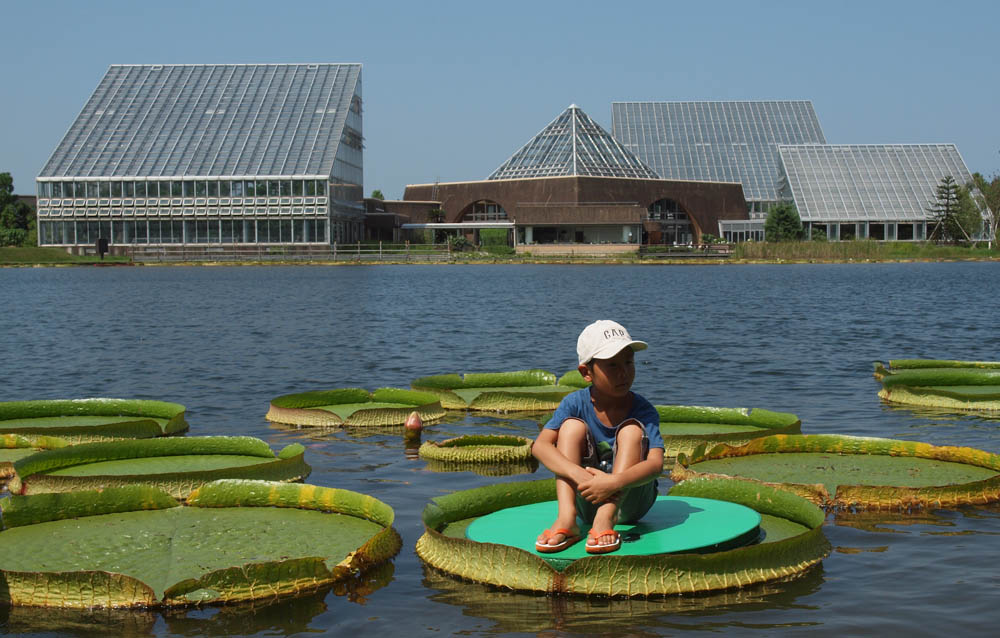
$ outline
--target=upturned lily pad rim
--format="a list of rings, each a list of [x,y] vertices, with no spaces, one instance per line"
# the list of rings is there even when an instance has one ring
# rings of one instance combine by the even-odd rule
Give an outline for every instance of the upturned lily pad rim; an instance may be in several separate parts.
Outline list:
[[[538,413],[554,409],[565,396],[580,388],[559,385],[553,373],[539,369],[487,373],[445,374],[421,377],[411,382],[413,390],[432,392],[440,398],[442,405],[446,410],[496,412]],[[462,395],[470,393],[476,393],[471,399]]]
[[[801,497],[766,486],[751,486],[739,481],[714,479],[694,482],[679,491],[676,495],[718,498],[745,505],[761,513],[786,518],[809,528],[807,532],[765,546],[757,545],[706,554],[674,554],[636,557],[612,554],[582,558],[559,571],[531,552],[504,545],[484,544],[462,538],[447,536],[442,532],[451,523],[484,515],[508,507],[555,499],[555,481],[548,480],[504,483],[454,493],[432,499],[422,513],[426,531],[417,544],[417,555],[431,567],[460,578],[513,590],[618,597],[664,595],[735,588],[758,582],[786,578],[804,571],[828,555],[830,547],[820,529],[825,516],[821,510]]]
[[[880,398],[892,404],[954,410],[988,412],[1000,411],[1000,362],[924,361],[914,360],[913,367],[907,367],[897,370],[888,370],[879,362],[875,362],[874,376],[883,386],[878,394]],[[923,367],[921,363],[955,364],[950,367]]]
[[[411,382],[411,387],[417,390],[424,389],[431,389],[446,390],[503,387],[511,388],[556,385],[557,381],[556,376],[551,372],[540,369],[528,369],[524,370],[499,372],[431,375],[417,378]]]
[[[312,558],[281,559],[214,570],[195,578],[183,580],[166,589],[162,600],[151,599],[151,588],[134,577],[104,572],[3,572],[8,586],[0,591],[0,602],[18,605],[39,605],[33,586],[39,577],[46,582],[46,602],[50,587],[72,586],[82,580],[90,583],[84,587],[86,594],[70,602],[66,607],[159,607],[225,603],[305,593],[357,575],[364,570],[391,559],[401,549],[401,539],[393,527],[394,515],[392,508],[374,497],[336,488],[266,481],[229,479],[210,482],[194,490],[186,505],[181,505],[165,492],[153,487],[137,485],[69,493],[6,497],[0,500],[4,529],[64,519],[94,516],[113,513],[186,507],[260,507],[291,508],[338,513],[370,521],[384,528],[334,565],[322,557]],[[312,580],[303,587],[296,577],[307,562],[306,570],[312,577],[318,572],[325,572],[326,579]],[[94,598],[106,593],[105,605]],[[26,581],[29,587],[17,587]]]
[[[35,432],[30,429],[4,430],[15,433],[74,437],[80,440],[118,438],[133,438],[176,434],[187,430],[189,426],[185,419],[186,408],[182,404],[150,399],[81,398],[77,399],[47,399],[0,402],[0,420],[70,416],[126,416],[135,417],[134,421],[118,422],[94,426],[73,426],[49,428]],[[166,420],[163,426],[154,419]]]
[[[481,435],[476,434],[460,436],[439,441],[424,441],[417,452],[421,458],[450,463],[514,464],[527,462],[533,458],[531,451],[533,440],[525,437],[505,434],[489,434]],[[503,458],[486,458],[485,452],[497,450]]]
[[[946,360],[948,359],[890,359],[888,368],[885,367],[881,361],[874,361],[876,368],[881,367],[892,373],[907,369],[940,368],[963,368],[986,369],[1000,369],[1000,361]]]
[[[107,485],[111,486],[131,483],[156,484],[171,492],[174,498],[183,499],[198,485],[218,479],[233,478],[272,478],[284,481],[298,481],[307,477],[311,469],[304,461],[305,447],[298,443],[287,445],[276,455],[265,441],[250,436],[207,436],[195,437],[122,440],[88,443],[39,452],[19,460],[13,464],[15,472],[8,486],[12,493],[21,494],[37,491],[69,491]],[[192,455],[192,454],[249,456],[262,458],[260,464],[218,469],[130,475],[48,476],[46,472],[102,461]]]
[[[366,413],[376,412],[385,418],[375,418],[378,426],[403,425],[410,412],[417,411],[424,422],[433,422],[445,415],[438,396],[430,392],[399,388],[383,387],[371,392],[362,388],[340,388],[310,391],[283,395],[271,400],[266,419],[273,422],[289,425],[330,426],[369,425],[363,417]],[[400,408],[376,408],[372,410],[360,408],[346,418],[327,410],[317,409],[321,406],[375,403],[379,402],[401,404]]]
[[[702,445],[690,455],[679,455],[670,477],[676,482],[683,482],[695,477],[720,477],[724,475],[698,472],[690,467],[702,461],[759,454],[790,453],[825,453],[879,455],[890,457],[910,457],[972,465],[1000,472],[1000,455],[969,447],[940,446],[914,441],[844,435],[775,435],[758,438],[739,446],[721,444],[708,449]],[[750,478],[725,476],[736,480],[790,490],[827,509],[855,508],[860,509],[912,510],[930,507],[943,508],[1000,502],[1000,474],[991,478],[964,484],[923,487],[904,487],[877,485],[837,485],[833,497],[822,484],[779,483],[765,482]]]

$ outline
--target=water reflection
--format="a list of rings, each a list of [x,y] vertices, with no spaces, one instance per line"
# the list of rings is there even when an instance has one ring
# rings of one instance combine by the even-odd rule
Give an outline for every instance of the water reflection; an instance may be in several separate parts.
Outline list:
[[[15,635],[64,634],[106,636],[113,631],[114,635],[126,637],[163,634],[157,627],[160,622],[165,622],[170,634],[184,636],[243,636],[261,633],[285,635],[311,631],[312,619],[327,611],[327,595],[342,596],[353,603],[366,604],[370,595],[392,582],[395,568],[393,562],[387,562],[361,574],[355,578],[293,597],[220,606],[176,608],[159,610],[137,609],[41,609],[33,607],[0,607],[0,631]]]
[[[434,601],[460,607],[463,614],[486,619],[494,623],[487,633],[540,633],[562,631],[594,635],[599,634],[620,635],[626,627],[630,636],[650,636],[662,634],[657,628],[679,626],[677,616],[697,617],[738,611],[742,612],[781,608],[802,607],[797,601],[818,591],[824,580],[822,565],[817,565],[793,580],[759,585],[742,589],[712,593],[645,599],[624,599],[539,595],[501,591],[476,584],[459,581],[424,565],[424,585],[435,591],[429,598]],[[775,627],[782,625],[763,624],[760,628]]]

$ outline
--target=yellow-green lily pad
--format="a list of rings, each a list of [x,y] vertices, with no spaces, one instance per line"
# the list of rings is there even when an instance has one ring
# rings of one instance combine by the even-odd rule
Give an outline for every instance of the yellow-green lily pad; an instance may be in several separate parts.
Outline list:
[[[0,502],[5,527],[0,534],[0,604],[71,608],[168,606],[232,602],[293,595],[357,576],[364,569],[390,559],[399,551],[401,540],[392,528],[393,512],[387,505],[371,497],[344,490],[307,485],[256,481],[223,480],[209,483],[194,491],[183,507],[166,492],[142,485],[70,493],[7,497]]]
[[[932,445],[919,442],[837,435],[777,435],[755,439],[741,446],[718,445],[710,450],[700,447],[691,455],[679,455],[670,477],[677,482],[696,477],[732,477],[789,489],[827,508],[907,510],[928,507],[951,507],[1000,501],[1000,456],[971,448]]]
[[[52,436],[61,438],[73,443],[130,438],[145,438],[179,433],[188,429],[183,405],[160,401],[131,399],[88,398],[82,399],[40,400],[0,402],[0,434],[18,434],[29,438],[37,436]]]
[[[616,553],[580,558],[558,568],[528,549],[495,543],[480,543],[465,537],[466,529],[473,519],[504,509],[555,499],[555,482],[550,480],[498,484],[454,493],[433,499],[423,511],[425,532],[417,542],[417,554],[427,565],[458,578],[512,590],[610,597],[658,596],[729,589],[795,576],[821,561],[831,549],[820,528],[825,517],[819,508],[795,494],[764,485],[752,485],[737,480],[694,480],[671,489],[671,495],[724,500],[751,508],[761,514],[762,543],[710,553],[684,553],[629,556]]]
[[[880,362],[875,362],[875,377],[883,384],[878,396],[888,402],[909,405],[991,413],[1000,411],[1000,362],[940,360],[891,360],[888,369]]]
[[[229,478],[260,479],[279,481],[301,481],[309,475],[310,469],[304,460],[304,447],[300,444],[289,445],[276,456],[265,441],[250,437],[229,437],[220,436],[127,440],[90,443],[43,451],[21,459],[13,464],[15,472],[9,483],[10,492],[17,494],[32,494],[92,489],[138,484],[155,486],[166,491],[176,498],[183,499],[198,486],[214,480]]]
[[[440,419],[445,413],[437,396],[432,393],[393,388],[381,388],[372,392],[359,388],[344,388],[283,395],[272,400],[266,418],[271,422],[301,426],[402,426],[410,414],[415,411],[420,415],[422,422],[427,423]]]
[[[558,384],[554,374],[543,370],[525,370],[513,372],[453,374],[435,375],[418,378],[411,383],[412,389],[432,393],[439,397],[442,407],[447,409],[498,412],[542,411],[556,409],[563,397],[579,388],[575,386]]]

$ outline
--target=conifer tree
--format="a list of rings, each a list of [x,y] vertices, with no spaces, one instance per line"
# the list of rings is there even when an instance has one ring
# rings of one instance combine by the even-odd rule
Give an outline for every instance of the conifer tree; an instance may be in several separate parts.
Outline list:
[[[960,204],[960,187],[953,177],[949,175],[942,178],[935,191],[935,197],[927,211],[931,213],[932,231],[927,238],[957,243],[962,239],[969,239],[959,220]]]

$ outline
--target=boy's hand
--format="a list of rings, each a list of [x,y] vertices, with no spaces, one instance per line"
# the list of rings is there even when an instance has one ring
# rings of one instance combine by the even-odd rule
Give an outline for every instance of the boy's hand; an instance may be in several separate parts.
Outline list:
[[[577,486],[580,494],[589,502],[597,504],[616,499],[621,491],[621,486],[617,478],[612,474],[606,473],[596,468],[586,467],[585,470],[590,474],[590,478],[586,480],[578,482]]]

